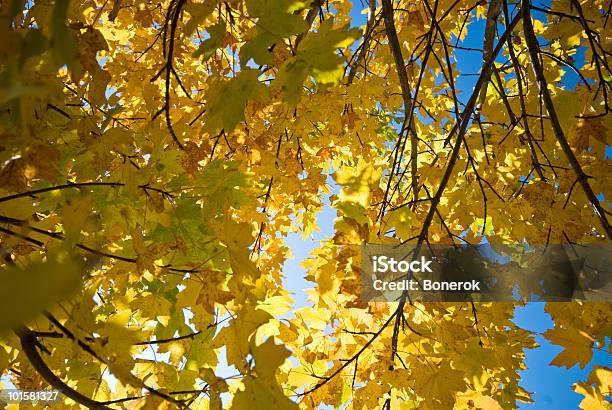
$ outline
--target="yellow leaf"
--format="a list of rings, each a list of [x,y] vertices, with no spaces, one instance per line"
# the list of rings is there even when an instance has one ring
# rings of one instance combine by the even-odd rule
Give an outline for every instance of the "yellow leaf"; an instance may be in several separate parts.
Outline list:
[[[417,225],[417,218],[415,213],[407,206],[402,207],[394,210],[389,213],[388,222],[387,221],[388,228],[394,228],[396,233],[398,237],[402,239],[406,239],[410,236],[411,232],[411,228]]]
[[[274,317],[278,317],[289,312],[294,303],[291,297],[287,294],[283,295],[280,295],[267,298],[265,301],[259,303],[256,309],[264,310]]]
[[[550,364],[557,366],[563,366],[570,368],[578,363],[582,369],[589,363],[592,358],[593,354],[592,348],[593,344],[593,339],[584,332],[573,329],[565,329],[557,327],[556,328],[545,331],[544,336],[552,343],[566,348],[554,358]]]
[[[370,205],[371,192],[378,186],[382,173],[380,168],[376,168],[362,160],[355,167],[343,167],[335,173],[336,182],[344,188],[339,195],[339,200],[342,202],[346,201],[350,202],[354,202],[359,204],[366,208]]]
[[[610,403],[606,401],[605,397],[598,393],[594,387],[587,384],[583,382],[579,382],[573,386],[575,392],[576,392],[586,397],[579,404],[580,409],[585,410],[610,410]]]
[[[259,346],[254,346],[251,350],[255,360],[256,370],[255,374],[249,375],[243,379],[244,389],[236,393],[232,406],[233,408],[242,409],[268,410],[273,409],[286,410],[299,409],[298,405],[287,397],[283,392],[276,379],[275,373],[278,368],[285,360],[289,356],[290,352],[282,346],[275,344],[273,338],[269,338],[266,342]]]

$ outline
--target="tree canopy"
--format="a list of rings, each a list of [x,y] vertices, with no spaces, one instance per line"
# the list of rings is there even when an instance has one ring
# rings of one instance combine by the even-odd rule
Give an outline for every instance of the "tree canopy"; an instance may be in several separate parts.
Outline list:
[[[302,1],[298,0],[9,0],[0,4],[0,372],[20,389],[60,388],[64,408],[288,409],[330,407],[358,409],[509,409],[532,398],[519,384],[526,350],[536,346],[534,334],[513,323],[515,303],[411,303],[405,296],[396,303],[371,303],[359,297],[362,243],[459,244],[486,241],[498,250],[524,244],[609,244],[612,162],[605,154],[612,137],[609,0],[555,0],[544,6],[525,0]],[[555,323],[543,336],[563,348],[551,365],[585,367],[592,359],[594,349],[610,349],[611,304],[577,302],[545,306]],[[337,213],[334,236],[323,242],[303,264],[312,283],[307,306],[295,306],[283,282],[283,264],[292,255],[285,238],[296,231],[308,237],[317,229],[316,214],[329,202]],[[587,380],[577,381],[573,389],[584,396],[582,409],[608,409],[612,370],[596,365]],[[463,41],[475,29],[483,32],[479,45]],[[461,72],[461,59],[472,59],[474,72]],[[218,370],[226,362],[235,375]]]

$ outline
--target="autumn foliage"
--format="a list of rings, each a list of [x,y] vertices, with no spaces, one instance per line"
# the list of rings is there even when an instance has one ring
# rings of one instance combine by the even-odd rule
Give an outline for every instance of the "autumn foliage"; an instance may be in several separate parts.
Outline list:
[[[517,303],[412,303],[404,297],[398,303],[373,303],[360,298],[359,268],[362,243],[477,244],[485,238],[497,251],[524,245],[609,243],[612,163],[605,151],[612,141],[610,3],[603,0],[554,0],[546,7],[523,0],[310,1],[288,0],[4,0],[0,10],[0,374],[20,389],[60,388],[64,397],[58,408],[310,409],[325,406],[356,409],[510,409],[532,398],[519,384],[526,350],[536,346],[535,335],[512,322]],[[550,365],[586,367],[596,348],[610,353],[610,303],[574,303],[546,305],[555,325],[543,335],[563,350]],[[316,214],[326,205],[337,211],[333,237],[321,242],[304,264],[311,286],[308,305],[296,307],[282,280],[296,273],[282,269],[291,252],[285,241],[290,232],[308,236],[317,229]],[[596,365],[587,380],[576,380],[574,390],[584,396],[582,409],[609,409],[612,370]],[[464,42],[471,30],[484,32],[478,44]],[[473,72],[461,72],[463,58],[477,67]]]

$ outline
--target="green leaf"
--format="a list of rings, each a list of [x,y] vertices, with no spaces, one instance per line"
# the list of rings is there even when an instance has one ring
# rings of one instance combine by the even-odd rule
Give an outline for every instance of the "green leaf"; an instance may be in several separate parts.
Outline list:
[[[65,23],[68,11],[70,5],[70,1],[56,1],[53,10],[50,23],[51,34],[52,34],[51,40],[55,59],[58,66],[66,65],[78,78],[80,70],[76,60],[77,48],[77,43],[72,33]]]
[[[33,319],[51,306],[72,296],[78,289],[81,284],[81,277],[85,268],[82,263],[68,259],[66,260],[50,260],[32,263],[23,269],[15,266],[0,270],[0,282],[2,286],[0,290],[0,331],[12,328]]]
[[[298,52],[308,61],[312,61],[312,75],[319,83],[337,83],[342,76],[343,71],[342,58],[336,53],[336,49],[348,47],[350,45],[361,36],[360,30],[356,28],[350,29],[348,25],[336,30],[332,29],[332,20],[326,20],[321,25],[318,31],[309,33],[299,47]]]
[[[284,99],[292,105],[296,105],[300,98],[304,81],[305,81],[311,68],[308,62],[305,60],[296,56],[290,60],[282,67],[277,76],[277,81],[283,93]]]
[[[279,72],[277,79],[286,101],[294,105],[299,101],[303,83],[310,74],[316,81],[322,84],[337,83],[343,76],[343,59],[337,54],[336,49],[346,47],[353,43],[361,34],[357,28],[349,29],[348,25],[336,30],[331,29],[333,24],[330,20],[326,20],[321,25],[318,32],[310,32],[300,44],[297,54],[284,65]]]
[[[244,68],[237,76],[228,81],[222,82],[218,81],[213,84],[207,96],[208,102],[207,119],[206,123],[209,130],[214,131],[223,129],[228,132],[234,129],[237,124],[245,119],[244,113],[247,101],[250,99],[265,102],[269,97],[269,91],[267,86],[260,82],[258,78],[261,73],[257,70],[248,68]]]
[[[192,2],[188,2],[186,6],[185,5],[185,10],[191,17],[185,25],[184,29],[184,33],[185,37],[189,37],[193,34],[200,23],[207,17],[212,13],[216,6],[216,2],[210,2],[200,3]]]
[[[201,56],[204,60],[206,60],[211,57],[218,48],[222,47],[224,38],[226,31],[226,26],[224,22],[220,22],[215,25],[208,28],[207,30],[210,36],[210,37],[202,42],[199,46],[197,50],[193,53],[193,57],[197,58]]]
[[[21,54],[19,63],[21,67],[25,61],[30,57],[40,54],[44,52],[46,48],[46,39],[42,32],[36,28],[32,28],[27,32]]]
[[[8,17],[9,26],[10,25],[13,19],[19,15],[22,11],[25,4],[25,0],[12,0],[10,3]]]
[[[247,9],[250,16],[258,18],[254,31],[255,33],[250,41],[242,47],[240,54],[241,61],[245,63],[252,58],[257,64],[264,65],[268,65],[272,63],[272,56],[271,47],[276,43],[284,38],[297,34],[305,32],[308,28],[306,23],[302,17],[294,12],[304,7],[305,3],[289,0],[247,0]]]
[[[208,329],[203,332],[193,337],[189,350],[189,352],[186,356],[186,369],[198,371],[204,367],[209,367],[213,368],[217,366],[218,360],[217,354],[213,346],[212,336],[214,335],[214,329]]]

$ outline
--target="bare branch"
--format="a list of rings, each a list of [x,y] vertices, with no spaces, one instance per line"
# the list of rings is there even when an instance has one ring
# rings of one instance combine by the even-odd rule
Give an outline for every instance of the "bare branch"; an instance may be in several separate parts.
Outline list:
[[[539,45],[532,25],[529,0],[523,0],[521,10],[523,25],[525,33],[525,38],[528,48],[532,66],[553,130],[555,136],[572,168],[576,174],[577,179],[581,186],[587,198],[592,205],[597,216],[608,239],[612,241],[612,228],[597,197],[593,191],[588,181],[588,177],[584,172],[578,160],[572,150],[568,142],[560,123],[549,91],[547,82],[539,58]]]
[[[483,46],[483,62],[485,62],[489,59],[493,49],[497,25],[497,19],[500,13],[502,1],[500,0],[491,0],[489,3],[489,7],[487,12],[487,16]],[[490,78],[490,72],[486,77],[481,90],[478,106],[481,107],[484,103],[488,89],[488,85]]]

